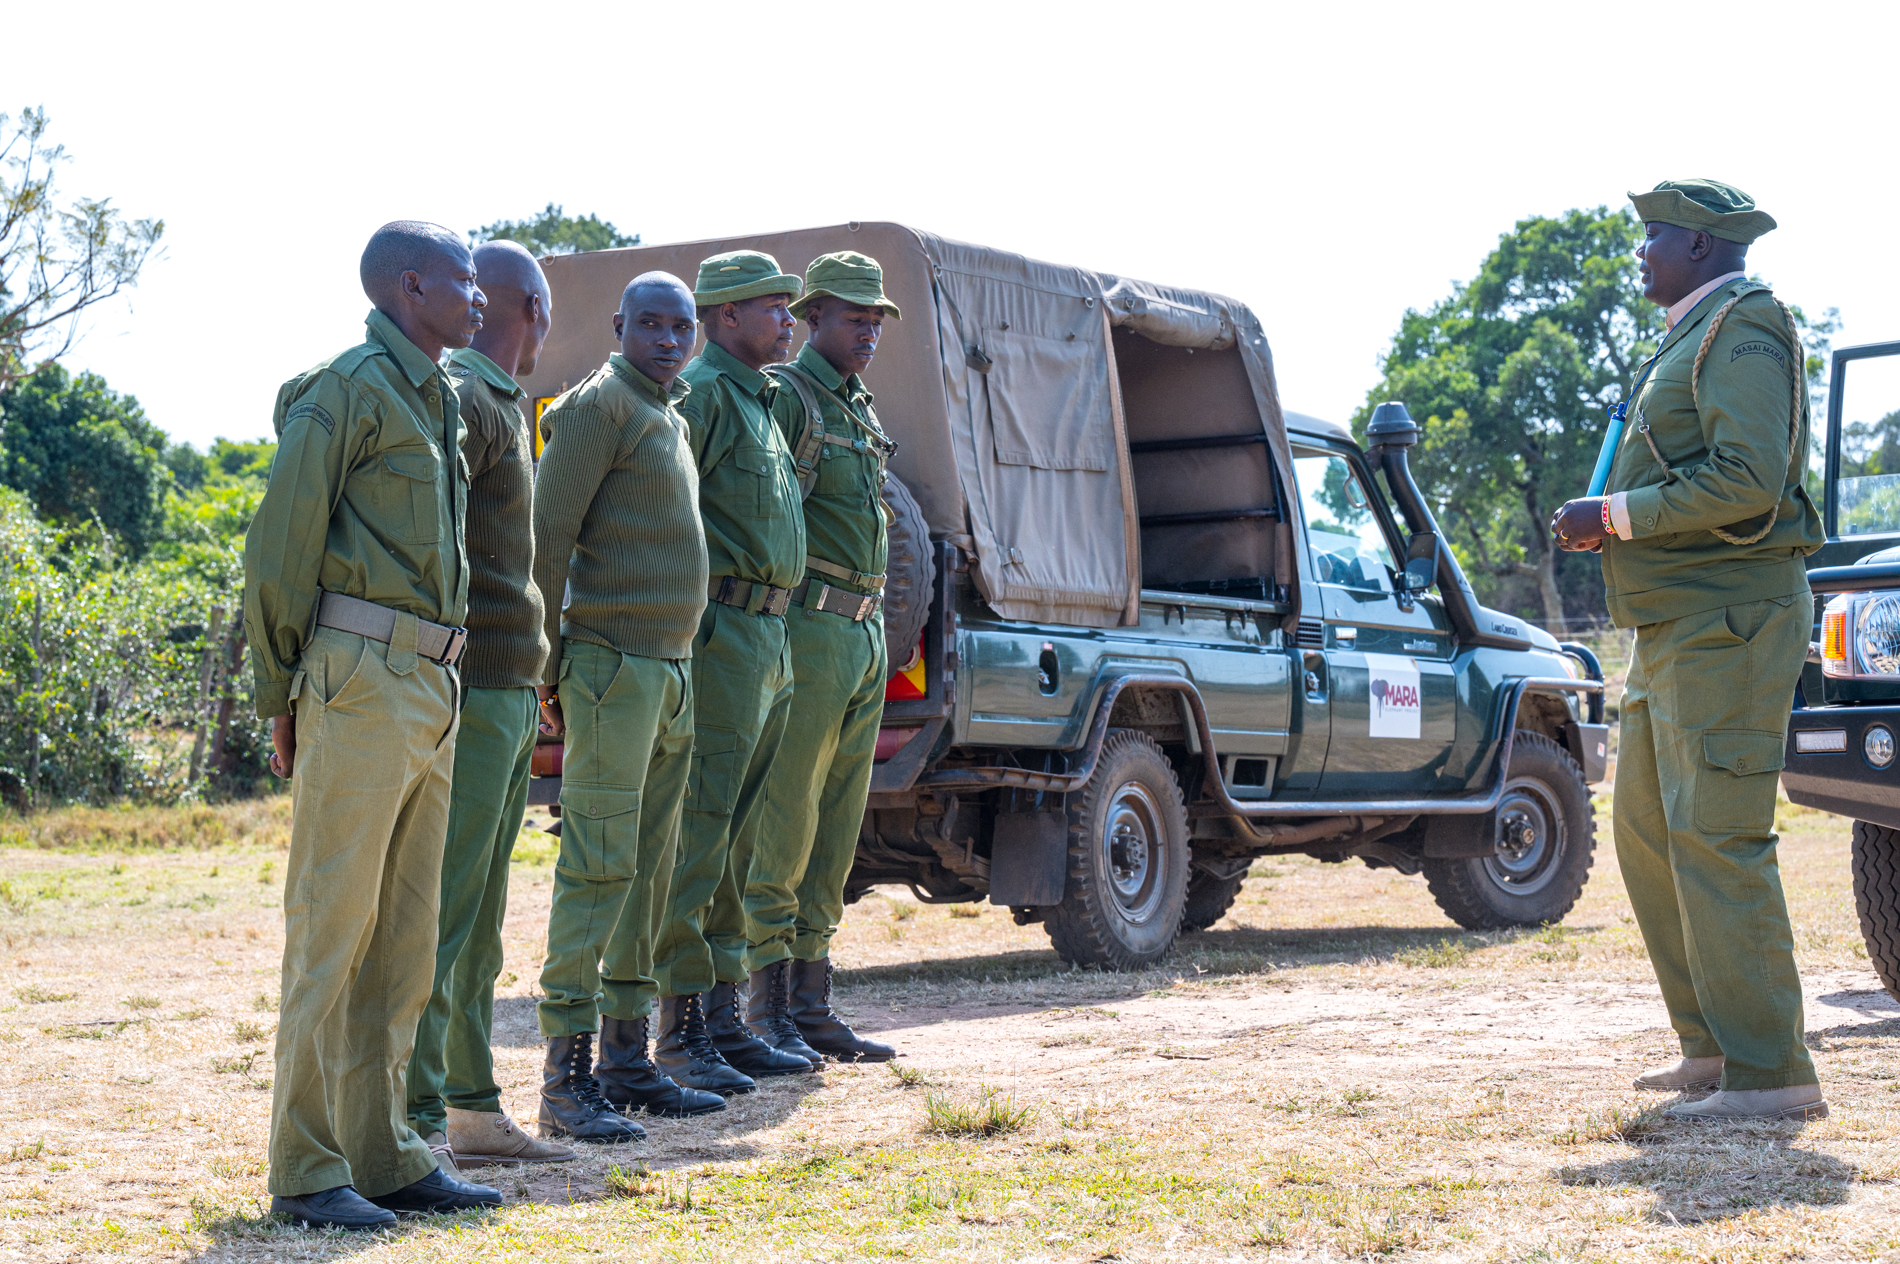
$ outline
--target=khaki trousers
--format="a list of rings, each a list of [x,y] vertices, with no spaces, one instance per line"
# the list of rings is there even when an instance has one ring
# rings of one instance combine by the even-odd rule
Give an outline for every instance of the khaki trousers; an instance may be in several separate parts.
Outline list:
[[[791,957],[807,961],[823,959],[844,912],[843,890],[853,863],[865,809],[887,677],[887,657],[881,614],[857,624],[836,615],[794,607],[787,615],[795,686],[786,734],[771,769],[745,890],[750,969],[756,970]]]
[[[1776,857],[1774,806],[1792,697],[1810,635],[1811,601],[1804,595],[1738,605],[1639,627],[1621,715],[1613,817],[1617,855],[1634,910],[1685,1057],[1725,1056],[1724,1090],[1750,1090],[1816,1083],[1816,1074],[1805,1046],[1802,996]]]
[[[631,1020],[649,1013],[657,989],[653,978],[653,945],[671,873],[692,750],[694,707],[689,662],[630,655],[587,642],[565,638],[558,691],[567,727],[561,797],[562,825],[538,1015],[544,1037],[571,1036],[598,1030],[600,1014]]]
[[[286,877],[284,951],[272,1111],[269,1188],[274,1195],[301,1195],[351,1183],[366,1197],[390,1193],[426,1176],[436,1165],[425,1143],[407,1126],[404,1079],[419,1017],[429,997],[437,931],[437,909],[457,723],[457,683],[454,671],[415,656],[413,619],[406,635],[401,619],[394,638],[406,651],[333,629],[318,628],[305,649],[291,692],[297,732],[291,844]]]
[[[688,793],[682,815],[679,852],[670,882],[665,919],[655,951],[655,975],[661,997],[709,992],[716,982],[746,982],[747,926],[742,894],[758,836],[762,791],[784,736],[793,698],[793,678],[785,619],[712,603],[706,610],[692,660],[695,706],[695,734]]]
[[[465,689],[455,748],[453,782],[442,868],[433,992],[420,1020],[406,1084],[409,1124],[422,1136],[446,1129],[446,1108],[492,1112],[502,1110],[491,1050],[494,986],[503,964],[502,927],[506,912],[511,855],[525,812],[538,719],[534,688]]]

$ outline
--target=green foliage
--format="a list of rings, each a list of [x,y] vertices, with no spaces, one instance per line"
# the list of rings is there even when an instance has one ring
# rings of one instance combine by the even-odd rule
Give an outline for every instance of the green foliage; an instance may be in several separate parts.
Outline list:
[[[164,432],[146,418],[136,399],[113,392],[101,377],[87,372],[75,378],[56,362],[17,382],[1,399],[5,430],[0,436],[0,483],[26,493],[41,516],[69,529],[98,521],[133,558],[145,555],[159,533],[164,493],[172,477],[162,458],[168,443]]]
[[[43,109],[26,108],[16,121],[0,112],[0,391],[68,350],[81,312],[135,284],[165,230],[162,220],[124,221],[108,199],[77,198],[61,208],[54,188],[58,169],[69,160],[62,146],[45,143],[49,122]]]
[[[471,245],[490,240],[512,240],[520,243],[541,257],[640,245],[640,235],[625,236],[614,225],[591,214],[583,218],[566,216],[562,206],[550,202],[540,214],[531,219],[519,221],[500,220],[470,232]]]

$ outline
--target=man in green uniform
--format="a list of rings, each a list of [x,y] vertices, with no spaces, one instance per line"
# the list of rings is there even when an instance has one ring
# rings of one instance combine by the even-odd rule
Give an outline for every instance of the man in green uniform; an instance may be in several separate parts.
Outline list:
[[[555,875],[538,1021],[548,1042],[539,1122],[544,1134],[607,1143],[642,1139],[645,1130],[608,1104],[594,1068],[593,1039],[603,1016],[645,1024],[656,988],[652,975],[653,939],[665,897],[693,744],[692,642],[706,604],[707,564],[698,504],[698,479],[685,421],[673,407],[688,389],[675,383],[697,331],[691,294],[677,277],[656,271],[630,281],[613,321],[621,351],[554,403],[542,417],[543,451],[534,493],[535,582],[543,594],[566,594],[565,607],[546,601],[551,656],[540,687],[546,731],[565,734],[560,848]],[[644,1085],[652,1107],[673,1115],[722,1108],[723,1100],[666,1081],[646,1060],[643,1038],[637,1065],[601,1065],[600,1074]]]
[[[460,667],[463,688],[442,874],[434,989],[422,1016],[407,1080],[409,1122],[444,1163],[470,1165],[572,1160],[574,1150],[528,1137],[502,1110],[490,1049],[494,984],[503,964],[502,932],[513,843],[523,820],[537,727],[536,686],[547,655],[543,600],[532,579],[533,450],[513,374],[531,372],[549,332],[552,311],[548,285],[534,256],[513,241],[493,241],[477,247],[472,256],[489,305],[470,346],[451,349],[446,371],[456,386],[467,470],[468,642]]]
[[[1803,349],[1789,313],[1763,284],[1745,278],[1746,247],[1776,224],[1741,191],[1719,182],[1687,179],[1631,196],[1646,232],[1637,252],[1646,298],[1667,309],[1668,333],[1636,377],[1606,496],[1569,501],[1552,519],[1553,535],[1566,550],[1600,550],[1608,607],[1617,627],[1635,627],[1635,649],[1622,710],[1613,818],[1618,860],[1684,1054],[1680,1062],[1639,1076],[1638,1088],[1721,1091],[1669,1113],[1690,1118],[1820,1118],[1827,1111],[1805,1043],[1802,997],[1776,858],[1774,803],[1792,697],[1808,646],[1813,608],[1802,559],[1825,542],[1820,518],[1803,488],[1808,432]]]
[[[429,989],[457,722],[457,674],[468,594],[459,426],[452,384],[435,363],[445,348],[467,346],[485,305],[470,254],[455,235],[436,225],[399,220],[376,231],[363,254],[359,275],[372,304],[366,341],[288,381],[279,392],[272,424],[279,440],[266,492],[246,538],[244,611],[260,717],[271,720],[274,772],[292,782],[293,806],[270,1145],[272,1211],[311,1225],[364,1229],[394,1222],[396,1212],[439,1212],[500,1204],[498,1192],[450,1176],[406,1121],[404,1075]]]
[[[788,619],[796,689],[786,736],[767,782],[765,809],[745,891],[752,975],[748,1019],[770,1043],[847,1060],[886,1060],[895,1056],[893,1047],[861,1037],[830,1009],[830,941],[843,914],[843,894],[863,818],[888,672],[880,598],[887,555],[887,525],[880,493],[887,459],[895,447],[881,431],[861,376],[873,359],[883,320],[901,313],[884,293],[879,263],[854,251],[821,256],[807,268],[804,295],[791,309],[808,323],[809,338],[793,364],[775,371],[781,382],[772,415],[790,441],[804,498],[807,558]]]
[[[665,921],[655,952],[655,973],[662,1002],[658,1063],[681,1084],[725,1094],[755,1090],[752,1077],[811,1072],[819,1056],[798,1046],[779,1049],[751,1034],[740,1011],[739,986],[746,981],[746,925],[742,894],[757,826],[755,807],[784,733],[794,688],[784,612],[804,569],[805,545],[798,491],[789,451],[768,410],[772,387],[762,368],[787,357],[795,322],[786,305],[803,287],[768,254],[734,250],[702,261],[693,297],[708,345],[681,375],[692,391],[680,405],[697,463],[710,573],[707,604],[694,650],[695,741],[691,779]]]

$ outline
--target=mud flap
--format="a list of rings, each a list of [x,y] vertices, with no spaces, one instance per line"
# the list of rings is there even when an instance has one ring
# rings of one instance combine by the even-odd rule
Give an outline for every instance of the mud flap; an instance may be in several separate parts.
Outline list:
[[[990,872],[989,903],[1001,906],[1046,906],[1059,904],[1064,897],[1068,850],[1068,818],[1065,812],[999,814],[995,819]]]

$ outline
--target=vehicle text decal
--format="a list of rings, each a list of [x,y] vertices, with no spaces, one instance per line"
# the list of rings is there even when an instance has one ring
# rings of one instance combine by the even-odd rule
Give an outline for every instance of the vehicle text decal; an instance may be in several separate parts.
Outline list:
[[[1418,739],[1421,731],[1420,722],[1421,713],[1420,676],[1415,660],[1407,657],[1367,653],[1366,658],[1369,686],[1369,737]]]

